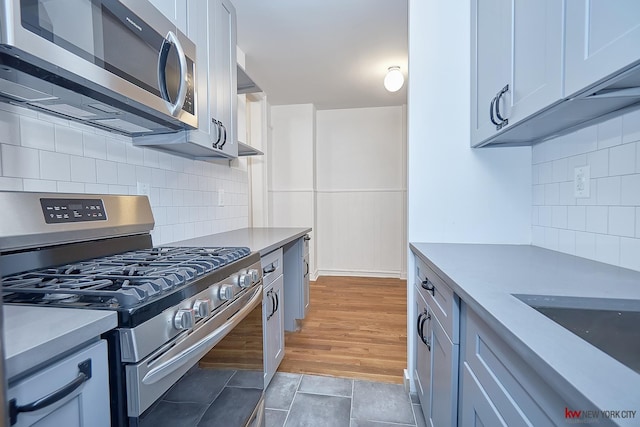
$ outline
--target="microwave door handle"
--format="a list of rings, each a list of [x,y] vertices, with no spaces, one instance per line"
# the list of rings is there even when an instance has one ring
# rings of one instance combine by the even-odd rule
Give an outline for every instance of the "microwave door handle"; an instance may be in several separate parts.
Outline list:
[[[163,42],[160,52],[158,63],[158,81],[162,97],[165,101],[167,108],[172,116],[176,117],[180,112],[184,104],[186,98],[188,86],[188,71],[186,57],[183,48],[176,35],[171,31],[169,31]],[[180,68],[180,85],[178,91],[177,98],[175,103],[171,103],[168,92],[166,78],[166,67],[168,59],[168,55],[171,45],[174,45],[177,50]]]
[[[238,324],[262,301],[263,290],[261,285],[257,287],[255,292],[247,304],[218,328],[193,345],[184,350],[150,370],[142,379],[142,383],[146,385],[154,384],[169,375],[195,358],[200,358],[219,342]]]

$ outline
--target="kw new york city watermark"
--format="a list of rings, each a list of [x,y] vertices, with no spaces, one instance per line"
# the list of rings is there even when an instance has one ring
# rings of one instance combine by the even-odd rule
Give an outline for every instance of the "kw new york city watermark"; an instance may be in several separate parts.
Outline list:
[[[575,410],[565,407],[564,417],[567,423],[578,424],[597,423],[603,420],[623,420],[636,419],[638,414],[636,410]]]

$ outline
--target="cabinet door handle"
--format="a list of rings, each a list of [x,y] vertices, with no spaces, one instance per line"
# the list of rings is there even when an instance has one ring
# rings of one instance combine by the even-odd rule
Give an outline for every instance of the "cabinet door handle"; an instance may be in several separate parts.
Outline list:
[[[273,295],[275,300],[275,305],[274,314],[278,311],[279,307],[279,297],[278,293],[274,293]]]
[[[213,148],[215,148],[217,149],[221,139],[222,133],[219,121],[213,118],[212,119],[212,123],[215,125],[216,129],[217,138],[215,142],[212,144]]]
[[[433,295],[431,296],[435,296],[435,287],[433,283],[427,278],[423,281],[422,280],[421,287],[424,289],[428,291]]]
[[[307,235],[306,235],[303,237],[304,241],[310,241],[311,239],[311,237]]]
[[[422,339],[428,350],[429,352],[431,349],[431,344],[430,340],[431,334],[431,314],[427,311],[429,310],[425,309],[426,317],[425,321],[426,320],[428,320],[427,328],[427,332],[428,336],[424,338],[424,329],[422,331]],[[424,328],[424,324],[423,327]]]
[[[495,120],[494,114],[496,101],[497,97],[494,97],[491,102],[490,105],[490,119],[493,124],[497,126],[498,126],[501,124]]]
[[[509,85],[507,84],[496,96],[495,109],[496,117],[502,122],[498,125],[501,128],[508,124],[508,118],[504,118],[500,112],[500,100],[505,93],[509,91]]]
[[[9,403],[10,425],[13,425],[17,423],[18,414],[22,412],[31,412],[39,410],[51,405],[66,397],[92,377],[91,368],[91,359],[88,359],[78,364],[78,368],[79,372],[75,379],[59,389],[40,399],[25,405],[17,405],[16,399],[11,399]]]
[[[418,316],[417,324],[417,328],[420,339],[427,347],[430,352],[430,344],[429,339],[424,337],[424,326],[427,320],[429,320],[429,327],[430,325],[431,315],[426,307],[423,312]]]
[[[267,297],[268,297],[271,303],[271,310],[270,314],[267,315],[267,320],[268,320],[274,315],[276,310],[276,305],[273,290],[269,290],[267,293]]]
[[[227,132],[226,128],[222,122],[220,122],[220,126],[221,126],[223,132],[223,136],[221,145],[217,148],[221,149],[223,148],[227,141]]]

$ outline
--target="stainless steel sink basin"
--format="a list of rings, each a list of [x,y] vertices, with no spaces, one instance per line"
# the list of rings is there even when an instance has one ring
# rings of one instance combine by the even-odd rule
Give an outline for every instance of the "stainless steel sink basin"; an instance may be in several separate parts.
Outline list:
[[[640,301],[628,300],[602,299],[571,297],[561,297],[530,295],[513,295],[523,302],[563,327],[601,350],[631,369],[640,374]]]

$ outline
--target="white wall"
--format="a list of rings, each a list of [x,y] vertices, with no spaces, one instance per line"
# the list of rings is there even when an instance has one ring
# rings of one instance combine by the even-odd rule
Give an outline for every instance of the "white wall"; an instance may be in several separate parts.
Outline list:
[[[235,160],[232,168],[227,161],[211,163],[187,159],[147,148],[134,147],[128,138],[44,114],[6,104],[0,104],[0,190],[112,194],[137,194],[137,181],[150,184],[150,198],[155,221],[155,228],[152,233],[154,245],[245,227],[248,225],[248,181],[245,160]],[[217,190],[225,190],[225,207],[217,207]]]
[[[538,246],[640,271],[640,111],[635,111],[573,133],[533,146],[533,172],[532,243]],[[590,165],[590,198],[576,198],[573,191],[574,167]]]
[[[317,181],[317,219],[318,263],[320,275],[350,275],[384,277],[405,277],[406,234],[405,229],[406,207],[405,199],[406,159],[404,107],[382,107],[333,110],[321,110],[317,112],[317,132],[316,159]]]
[[[316,240],[314,236],[316,228],[315,219],[315,180],[314,161],[316,121],[315,114],[315,107],[311,104],[298,104],[300,105],[271,106],[271,119],[272,135],[268,142],[269,196],[269,226],[276,227],[312,227],[310,251],[310,266],[313,278],[317,269],[316,254]]]
[[[457,242],[518,243],[527,244],[531,242],[531,147],[485,149],[473,150],[469,148],[470,117],[470,2],[451,2],[435,0],[409,0],[409,72],[408,105],[408,242]],[[408,335],[409,374],[413,371],[415,336],[412,321],[415,317],[413,299],[413,262],[408,257],[408,306],[409,310]]]

